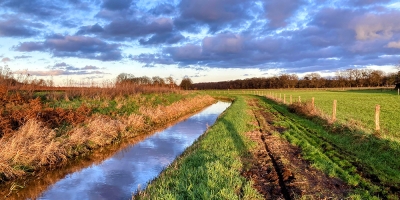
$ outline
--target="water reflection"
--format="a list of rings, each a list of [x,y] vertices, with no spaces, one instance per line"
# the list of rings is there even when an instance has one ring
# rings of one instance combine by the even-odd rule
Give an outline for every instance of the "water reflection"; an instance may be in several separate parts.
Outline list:
[[[138,187],[145,188],[146,184],[153,179],[167,166],[200,136],[206,130],[208,125],[212,125],[216,119],[231,103],[219,102],[199,113],[161,132],[159,132],[138,143],[120,151],[110,158],[105,160],[101,163],[92,165],[77,172],[68,175],[48,188],[38,199],[130,199],[133,192],[137,191]]]

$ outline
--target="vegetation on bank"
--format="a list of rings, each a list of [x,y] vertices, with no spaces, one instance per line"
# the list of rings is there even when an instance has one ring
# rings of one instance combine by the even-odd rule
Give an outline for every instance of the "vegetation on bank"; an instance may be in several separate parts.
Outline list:
[[[255,144],[245,137],[244,133],[255,128],[249,122],[254,120],[253,116],[249,115],[246,104],[243,97],[239,96],[229,108],[221,115],[217,121],[203,136],[184,152],[185,153],[166,169],[159,177],[149,184],[147,188],[134,198],[141,199],[263,199],[252,186],[253,184],[240,175],[245,164],[243,159],[249,156],[249,151]]]
[[[0,139],[0,183],[25,176],[43,168],[53,168],[65,164],[69,159],[90,153],[91,150],[119,141],[124,138],[133,137],[145,133],[188,114],[199,110],[216,101],[208,95],[173,93],[157,94],[138,94],[118,96],[111,98],[100,96],[93,98],[80,97],[72,99],[68,98],[58,102],[36,99],[27,100],[21,103],[15,103],[11,101],[3,101],[6,105],[1,112],[1,117],[9,120],[3,121],[2,127],[12,126]],[[2,131],[7,130],[1,127]]]
[[[400,153],[400,144],[395,141],[379,138],[359,130],[355,130],[344,125],[330,124],[317,116],[312,116],[310,120],[290,112],[286,105],[276,103],[263,97],[260,97],[264,108],[275,115],[274,124],[285,129],[281,136],[293,144],[297,146],[301,147],[303,157],[311,162],[314,167],[323,171],[330,176],[342,179],[354,189],[352,198],[378,198],[397,199],[400,194],[400,162],[397,158]],[[292,111],[301,114],[309,114],[304,112],[304,108],[296,108],[291,107]]]

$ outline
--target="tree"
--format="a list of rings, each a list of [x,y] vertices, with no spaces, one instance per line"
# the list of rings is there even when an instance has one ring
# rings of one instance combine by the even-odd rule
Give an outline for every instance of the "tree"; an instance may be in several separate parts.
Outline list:
[[[192,81],[189,77],[184,77],[181,82],[179,86],[183,89],[187,90],[192,89],[193,82]]]

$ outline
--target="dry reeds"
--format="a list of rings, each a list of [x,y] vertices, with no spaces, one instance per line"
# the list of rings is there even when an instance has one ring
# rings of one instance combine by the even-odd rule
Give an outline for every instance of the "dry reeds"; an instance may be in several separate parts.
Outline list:
[[[90,152],[93,149],[108,145],[125,137],[133,137],[138,132],[154,129],[163,124],[170,122],[191,112],[196,111],[216,101],[211,96],[197,96],[190,98],[184,99],[167,106],[146,107],[142,106],[139,110],[140,114],[133,113],[128,116],[118,116],[114,118],[98,114],[90,117],[78,118],[84,123],[75,123],[73,128],[68,130],[65,134],[58,136],[55,129],[49,128],[46,121],[39,121],[40,117],[45,112],[36,101],[33,114],[37,114],[36,116],[28,119],[15,131],[0,138],[0,182],[14,179],[24,176],[27,170],[34,171],[44,167],[55,167],[63,164],[70,158]],[[63,115],[65,119],[70,118],[75,119],[76,113],[86,114],[87,108],[82,108],[74,112],[67,112]]]

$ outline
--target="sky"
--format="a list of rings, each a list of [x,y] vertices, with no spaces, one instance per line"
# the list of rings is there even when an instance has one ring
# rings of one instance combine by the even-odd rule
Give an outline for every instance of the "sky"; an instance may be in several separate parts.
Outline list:
[[[324,76],[331,76],[338,70],[367,68],[393,72],[400,61],[400,2],[387,0],[191,0],[22,0],[0,0],[0,66],[7,66],[16,74],[28,73],[35,79],[51,79],[61,85],[69,80],[105,82],[114,80],[119,73],[129,73],[137,77],[144,76],[173,77],[178,83],[184,77],[189,77],[195,82],[208,82],[274,76],[286,73],[302,75],[313,72],[317,72]]]

